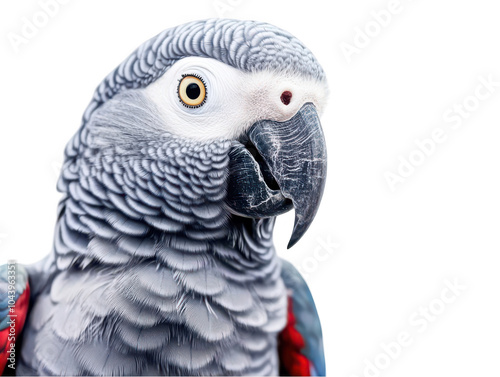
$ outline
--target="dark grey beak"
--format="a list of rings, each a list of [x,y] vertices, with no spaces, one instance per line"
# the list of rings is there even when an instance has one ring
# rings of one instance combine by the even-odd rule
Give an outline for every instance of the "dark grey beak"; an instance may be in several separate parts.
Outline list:
[[[310,226],[318,210],[325,186],[327,170],[327,157],[325,140],[317,112],[313,104],[307,102],[290,120],[283,122],[263,120],[253,125],[247,133],[248,139],[234,144],[231,153],[230,178],[228,190],[228,204],[234,213],[248,217],[273,217],[288,211],[293,206],[295,210],[295,224],[288,248],[296,244]]]

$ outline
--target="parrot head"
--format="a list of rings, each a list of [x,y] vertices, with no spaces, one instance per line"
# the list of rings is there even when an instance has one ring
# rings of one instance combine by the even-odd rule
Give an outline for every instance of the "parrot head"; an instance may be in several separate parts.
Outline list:
[[[112,184],[106,178],[106,172],[124,171],[125,181],[120,183],[130,188],[128,205],[138,207],[145,202],[154,207],[153,201],[162,196],[181,213],[189,212],[185,207],[202,208],[207,219],[215,209],[210,203],[219,203],[225,209],[226,217],[234,216],[257,219],[273,217],[295,209],[295,224],[289,247],[293,246],[306,232],[317,212],[325,186],[326,174],[326,146],[319,118],[327,97],[327,83],[322,69],[310,51],[299,40],[284,31],[266,23],[218,19],[192,22],[166,31],[146,42],[105,79],[99,87],[84,117],[83,126],[67,148],[67,176],[76,170],[82,157],[88,159],[91,164],[79,164],[78,170],[92,170],[97,164],[107,165],[94,174],[100,174],[99,185],[112,190]],[[143,194],[131,193],[136,185]],[[99,188],[90,187],[98,197]]]

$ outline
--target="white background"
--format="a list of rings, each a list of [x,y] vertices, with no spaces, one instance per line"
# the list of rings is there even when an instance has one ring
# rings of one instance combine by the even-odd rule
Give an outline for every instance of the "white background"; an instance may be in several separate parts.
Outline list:
[[[499,146],[500,86],[488,99],[475,102],[472,98],[481,77],[500,81],[500,10],[492,0],[401,0],[399,10],[377,33],[372,12],[388,9],[389,0],[289,1],[221,0],[229,5],[225,17],[268,21],[293,33],[313,51],[326,70],[331,89],[329,104],[322,120],[329,149],[329,180],[320,211],[308,235],[292,250],[285,249],[292,227],[292,214],[279,219],[275,238],[280,254],[306,273],[323,323],[328,373],[332,376],[488,376],[498,375],[500,348],[499,244],[500,214]],[[22,262],[33,262],[50,252],[58,195],[54,187],[65,144],[79,126],[82,114],[100,80],[142,42],[168,27],[192,20],[219,16],[212,1],[68,1],[17,53],[8,39],[9,33],[21,34],[24,16],[31,20],[41,8],[37,1],[1,0],[0,11],[1,130],[0,135],[0,250],[2,262],[13,256]],[[392,192],[384,176],[388,170],[396,174],[400,156],[407,158],[416,149],[415,140],[428,138],[440,127],[448,138]],[[456,131],[443,118],[444,112],[466,100],[477,107]],[[395,340],[400,331],[408,331],[413,342],[388,362],[381,345]],[[370,43],[348,60],[340,47],[343,42],[353,45],[358,30],[371,27]],[[409,322],[416,310],[431,304],[439,314],[423,332]],[[454,302],[440,307],[439,298],[447,280],[456,279],[467,287]],[[364,370],[366,364],[376,362],[386,368],[380,372]]]

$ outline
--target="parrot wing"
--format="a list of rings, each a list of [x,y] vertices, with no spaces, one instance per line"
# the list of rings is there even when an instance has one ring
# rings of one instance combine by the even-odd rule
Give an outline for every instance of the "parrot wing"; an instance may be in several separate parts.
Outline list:
[[[28,311],[29,304],[30,290],[27,273],[23,266],[16,264],[0,265],[0,374],[7,373],[6,366],[15,364],[8,360],[10,357],[12,347],[15,347],[17,337],[19,337],[25,322]],[[19,353],[19,349],[13,348],[16,355]],[[14,370],[8,373],[13,374]]]
[[[306,283],[300,274],[290,263],[282,260],[282,277],[288,290],[288,320],[286,326],[279,336],[278,348],[280,360],[280,374],[292,376],[323,376],[326,374],[322,332],[319,317],[310,291]]]

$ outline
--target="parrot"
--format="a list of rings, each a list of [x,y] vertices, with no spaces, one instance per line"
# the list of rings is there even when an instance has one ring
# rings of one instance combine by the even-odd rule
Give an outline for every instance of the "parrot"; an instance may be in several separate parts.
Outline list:
[[[325,72],[311,51],[292,34],[265,22],[217,18],[191,22],[167,29],[140,46],[99,84],[83,116],[81,125],[64,150],[64,164],[56,187],[61,194],[52,251],[40,261],[27,266],[13,262],[0,268],[0,372],[6,375],[264,375],[322,376],[326,373],[322,329],[311,292],[298,270],[278,255],[272,239],[276,217],[293,210],[296,216],[288,248],[294,246],[308,230],[319,208],[326,182],[327,160],[325,136],[320,121],[329,91]]]

